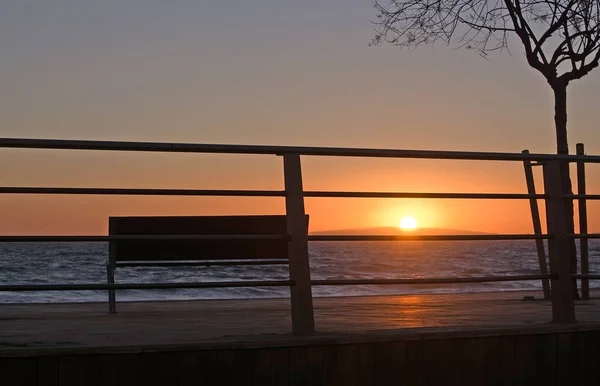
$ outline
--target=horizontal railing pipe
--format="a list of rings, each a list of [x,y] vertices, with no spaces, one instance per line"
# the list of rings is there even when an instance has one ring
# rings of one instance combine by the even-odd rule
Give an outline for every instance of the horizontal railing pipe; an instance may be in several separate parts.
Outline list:
[[[124,240],[288,240],[290,236],[284,235],[109,235],[105,236],[101,235],[33,235],[20,236],[0,236],[0,242],[102,242]]]
[[[541,194],[537,194],[533,195],[517,193],[455,193],[433,192],[435,193],[423,192],[359,192],[325,191],[304,191],[304,197],[357,198],[413,198],[436,199],[528,199],[532,198],[541,199],[545,199],[547,195]]]
[[[188,189],[158,189],[136,188],[94,188],[48,187],[0,187],[0,194],[40,194],[63,195],[141,195],[164,196],[218,196],[247,197],[285,197],[285,191],[263,190],[226,190]]]
[[[295,154],[312,156],[392,158],[435,159],[460,160],[504,161],[521,161],[525,160],[538,161],[550,160],[583,161],[591,163],[600,163],[600,156],[591,156],[509,153],[487,152],[447,151],[358,148],[314,147],[274,146],[250,145],[207,144],[179,143],[139,142],[78,140],[36,139],[14,138],[0,138],[0,148],[45,149],[77,150],[131,151],[154,152],[170,152],[228,154],[253,154],[272,155]]]
[[[585,239],[583,238],[590,239],[599,239],[600,237],[600,233],[586,233],[582,234],[567,234],[567,236],[576,239]]]
[[[567,194],[563,196],[567,199],[576,199],[595,200],[600,200],[600,194]]]
[[[195,289],[218,288],[249,287],[288,287],[294,285],[293,281],[289,280],[271,280],[269,281],[234,281],[212,282],[192,282],[170,283],[129,283],[107,284],[96,283],[92,284],[36,284],[0,285],[0,292],[35,291],[73,291],[102,290],[115,289],[119,290],[156,289]]]
[[[545,279],[555,279],[557,275],[517,275],[515,276],[501,276],[479,277],[434,278],[417,278],[395,279],[343,279],[311,280],[312,285],[327,286],[365,285],[407,285],[430,284],[450,284],[471,283],[494,282],[521,281],[531,281]]]
[[[128,195],[203,196],[262,197],[285,197],[285,190],[238,190],[206,189],[165,189],[143,188],[100,188],[78,187],[34,187],[6,186],[0,188],[0,194],[34,194],[79,195]],[[444,199],[546,199],[548,195],[542,194],[512,193],[481,193],[459,192],[453,193],[439,192],[370,192],[348,191],[304,191],[304,197],[341,198],[419,198]],[[564,199],[575,199],[600,200],[600,194],[565,194]]]
[[[484,240],[520,240],[543,239],[550,239],[552,235],[544,234],[537,235],[533,234],[514,234],[482,235],[477,234],[473,235],[308,235],[308,241],[451,241]]]
[[[292,280],[273,280],[271,281],[246,281],[202,282],[164,283],[130,283],[108,284],[97,283],[89,284],[32,284],[0,285],[0,292],[25,291],[68,291],[117,289],[124,290],[147,289],[179,289],[212,288],[253,287],[278,287],[295,285]],[[333,279],[317,280],[311,280],[311,285],[334,286],[359,285],[389,285],[418,284],[449,284],[516,281],[530,281],[544,279],[555,279],[557,275],[517,275],[515,276],[498,276],[484,277],[430,278],[384,279],[355,279],[337,280]]]
[[[181,261],[143,262],[116,262],[115,266],[119,268],[134,267],[184,267],[197,266],[201,267],[220,266],[233,266],[256,265],[278,265],[289,264],[288,259],[254,259],[250,260],[226,260],[220,261],[216,260],[206,261]]]
[[[35,194],[68,195],[144,195],[167,196],[214,196],[253,197],[285,197],[285,191],[271,190],[245,190],[169,189],[125,188],[90,188],[80,187],[76,188],[66,187],[0,187],[0,194]],[[532,198],[541,199],[547,198],[544,194],[533,195],[517,193],[452,193],[404,192],[362,192],[340,191],[304,191],[304,197],[337,198],[419,198],[442,199],[528,199]]]
[[[283,235],[110,235],[106,236],[100,235],[17,235],[15,236],[0,236],[0,242],[102,242],[124,240],[289,240],[291,236]],[[537,235],[533,234],[478,234],[470,235],[465,235],[308,235],[308,241],[451,241],[484,240],[516,240],[551,239],[552,235],[544,234]]]
[[[600,275],[588,274],[573,274],[572,277],[578,279],[583,279],[596,280],[600,280]]]

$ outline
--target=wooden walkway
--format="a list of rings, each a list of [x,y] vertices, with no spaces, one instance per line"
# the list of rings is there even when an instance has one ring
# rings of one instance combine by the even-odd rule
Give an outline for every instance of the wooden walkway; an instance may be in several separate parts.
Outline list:
[[[137,346],[204,342],[291,333],[289,299],[255,299],[251,300],[211,300],[119,303],[119,314],[108,315],[106,303],[58,304],[0,304],[0,350],[24,348],[52,348],[122,346]],[[551,304],[542,300],[522,301],[523,296],[535,296],[538,300],[542,294],[535,292],[507,292],[499,293],[381,296],[333,298],[315,298],[316,327],[320,335],[379,330],[415,329],[462,326],[491,328],[506,326],[530,326],[547,323],[551,318]],[[596,291],[594,300],[577,302],[577,317],[580,322],[600,322],[600,300]]]

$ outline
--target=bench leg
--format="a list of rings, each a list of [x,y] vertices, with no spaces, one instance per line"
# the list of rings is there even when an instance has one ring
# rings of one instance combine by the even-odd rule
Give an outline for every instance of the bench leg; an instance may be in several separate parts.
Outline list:
[[[113,289],[108,289],[108,290],[109,312],[112,314],[116,313],[116,297],[115,290]],[[107,265],[107,280],[108,284],[114,284],[114,271],[115,270],[111,269],[110,265]]]

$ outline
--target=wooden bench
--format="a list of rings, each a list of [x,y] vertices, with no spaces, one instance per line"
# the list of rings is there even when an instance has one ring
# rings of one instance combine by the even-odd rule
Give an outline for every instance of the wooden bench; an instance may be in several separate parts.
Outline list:
[[[287,236],[287,220],[285,215],[262,215],[260,216],[215,216],[173,217],[109,217],[109,236],[151,236],[186,235],[209,236],[220,235],[219,239],[200,238],[194,239],[166,239],[110,240],[109,245],[109,258],[107,266],[107,275],[108,283],[115,283],[115,270],[120,267],[155,267],[230,265],[273,264],[289,264],[288,242],[285,238],[241,239],[232,236],[270,235],[275,236]],[[110,313],[116,313],[116,298],[115,289],[108,290]]]

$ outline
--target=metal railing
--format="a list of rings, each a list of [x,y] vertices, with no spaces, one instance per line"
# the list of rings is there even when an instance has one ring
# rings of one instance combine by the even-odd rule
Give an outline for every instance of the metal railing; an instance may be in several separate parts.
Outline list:
[[[587,223],[580,234],[567,233],[564,200],[600,200],[600,195],[589,195],[579,188],[578,194],[562,194],[560,164],[566,162],[577,162],[579,175],[585,163],[600,163],[600,156],[585,156],[580,148],[577,155],[441,151],[313,147],[194,144],[179,143],[127,142],[0,138],[0,148],[152,152],[166,152],[273,155],[283,157],[285,190],[230,190],[101,188],[10,186],[0,187],[0,194],[186,196],[285,197],[288,235],[283,237],[288,240],[290,280],[172,283],[64,284],[28,285],[0,285],[0,291],[34,291],[205,288],[276,286],[290,287],[293,330],[295,334],[303,335],[315,333],[311,286],[436,284],[448,284],[484,282],[549,280],[551,285],[553,320],[559,322],[575,322],[572,280],[599,280],[600,275],[570,273],[568,244],[574,237],[586,242],[591,238],[600,238],[600,234],[587,234]],[[436,241],[489,240],[532,240],[548,242],[551,272],[534,275],[401,279],[311,280],[307,242],[312,241],[406,241],[410,240]],[[507,200],[545,200],[548,234],[537,229],[533,234],[470,235],[308,235],[306,231],[304,197],[353,198],[413,198]],[[488,161],[512,161],[540,165],[544,168],[544,194],[470,193],[311,191],[303,190],[301,156],[398,158]],[[179,235],[158,236],[140,235],[116,236],[93,235],[75,236],[46,236],[22,235],[18,236],[0,236],[0,242],[68,242],[163,239],[240,239],[281,238],[281,236]]]

